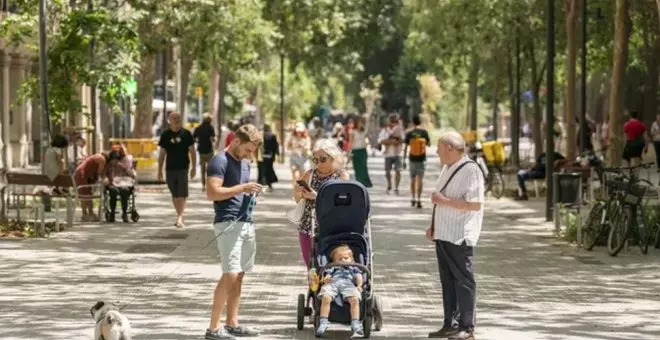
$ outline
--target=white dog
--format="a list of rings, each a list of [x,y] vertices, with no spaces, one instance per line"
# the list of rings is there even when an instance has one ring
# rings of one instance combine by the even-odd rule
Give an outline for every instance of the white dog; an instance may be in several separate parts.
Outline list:
[[[114,304],[99,301],[92,307],[90,311],[96,323],[94,340],[132,340],[130,324],[128,320],[118,309]]]

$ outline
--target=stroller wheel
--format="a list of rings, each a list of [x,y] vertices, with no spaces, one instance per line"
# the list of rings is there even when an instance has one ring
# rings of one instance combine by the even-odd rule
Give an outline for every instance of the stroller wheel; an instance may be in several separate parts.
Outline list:
[[[305,295],[303,294],[299,294],[298,296],[297,317],[297,329],[301,331],[304,327],[305,309]]]
[[[373,321],[374,316],[369,313],[365,313],[365,318],[364,316],[363,324],[364,338],[370,338],[371,333],[372,329]]]
[[[131,220],[135,223],[139,221],[140,215],[136,212],[138,211],[132,211],[131,214]]]

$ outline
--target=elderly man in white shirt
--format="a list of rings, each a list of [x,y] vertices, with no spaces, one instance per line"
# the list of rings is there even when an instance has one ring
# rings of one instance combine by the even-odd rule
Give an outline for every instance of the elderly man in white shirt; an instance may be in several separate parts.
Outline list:
[[[434,205],[432,225],[426,232],[427,238],[435,242],[437,258],[443,294],[444,318],[443,327],[438,331],[429,333],[430,338],[474,339],[476,300],[476,284],[474,276],[474,255],[473,248],[477,243],[483,222],[484,186],[484,178],[478,164],[465,155],[466,143],[458,132],[446,132],[439,138],[437,152],[443,165],[432,201]]]

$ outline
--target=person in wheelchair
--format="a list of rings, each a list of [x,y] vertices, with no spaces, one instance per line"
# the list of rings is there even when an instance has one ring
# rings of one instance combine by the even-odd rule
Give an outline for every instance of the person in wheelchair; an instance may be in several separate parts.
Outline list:
[[[128,210],[129,206],[129,199],[134,193],[134,187],[136,174],[133,168],[122,162],[125,157],[118,148],[113,148],[108,157],[108,163],[106,166],[106,171],[104,183],[106,194],[109,199],[108,206],[109,210],[106,211],[106,218],[107,222],[115,222],[115,215],[117,202],[117,198],[121,200],[122,216],[122,222],[129,222]]]

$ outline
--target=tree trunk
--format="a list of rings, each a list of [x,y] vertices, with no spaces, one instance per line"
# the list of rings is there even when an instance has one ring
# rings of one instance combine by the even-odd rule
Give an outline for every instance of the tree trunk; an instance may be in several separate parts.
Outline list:
[[[507,67],[509,94],[511,111],[510,120],[510,129],[509,133],[511,141],[511,156],[514,166],[518,167],[519,163],[519,135],[520,137],[519,128],[519,119],[517,106],[518,102],[516,99],[518,96],[515,90],[515,79],[513,63],[513,57],[511,51],[515,49],[510,48],[507,57]]]
[[[185,53],[180,53],[180,82],[178,90],[177,106],[178,110],[185,122],[188,122],[187,117],[186,106],[189,82],[191,69],[192,69],[194,60],[192,56]]]
[[[543,78],[543,70],[545,67],[542,68],[540,73],[537,69],[534,47],[534,43],[530,41],[527,45],[528,58],[529,58],[531,70],[531,79],[533,95],[533,118],[532,131],[535,148],[535,158],[539,157],[543,150],[543,141],[541,128],[542,118],[542,110],[539,96],[540,94],[540,85]]]
[[[155,56],[152,52],[144,51],[140,58],[140,71],[137,76],[137,98],[135,118],[135,123],[133,133],[133,138],[153,138],[152,125],[153,127],[153,89],[155,78]]]
[[[609,139],[608,158],[612,165],[619,165],[621,160],[623,140],[622,142],[623,130],[622,111],[623,105],[622,101],[624,90],[625,72],[627,67],[628,49],[628,43],[630,31],[629,0],[616,0],[615,30],[613,64],[610,85],[609,112]]]
[[[479,70],[479,57],[476,50],[472,52],[471,63],[471,68],[469,78],[469,84],[470,88],[469,95],[469,109],[470,107],[469,116],[469,123],[470,131],[477,131],[478,123],[478,110],[477,106],[478,92]]]
[[[657,102],[658,94],[658,78],[659,74],[658,69],[658,56],[660,53],[660,38],[656,38],[652,41],[646,41],[650,39],[645,38],[646,56],[645,55],[647,72],[644,81],[643,106],[644,112],[642,116],[649,120],[654,120],[658,109]]]
[[[209,85],[208,96],[208,104],[207,102],[208,112],[211,114],[212,118],[213,125],[219,137],[221,132],[221,127],[217,119],[217,115],[216,114],[217,110],[218,88],[218,76],[219,78],[217,68],[212,61],[211,65],[211,69],[209,73],[209,77],[208,81]]]
[[[658,17],[660,20],[660,0],[656,0],[658,9]]]
[[[566,119],[565,121],[568,141],[567,142],[567,159],[575,159],[576,143],[575,119],[576,103],[576,82],[577,41],[576,28],[578,13],[578,0],[566,0],[566,22],[567,44],[567,72],[566,105]]]

